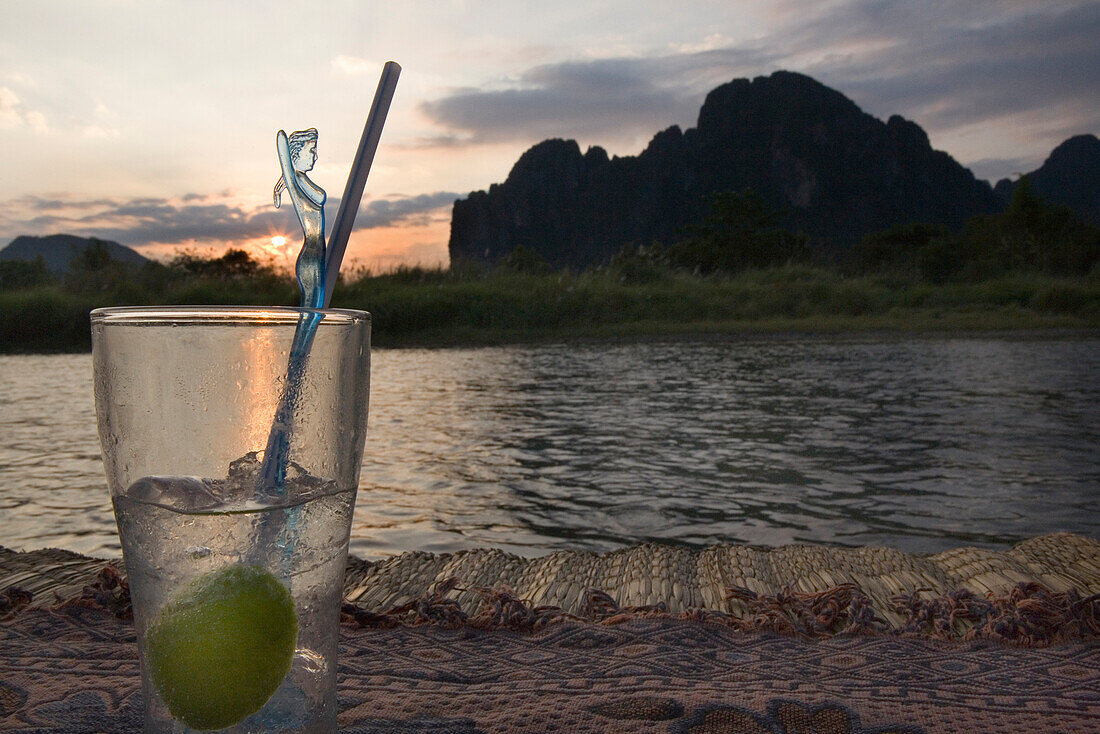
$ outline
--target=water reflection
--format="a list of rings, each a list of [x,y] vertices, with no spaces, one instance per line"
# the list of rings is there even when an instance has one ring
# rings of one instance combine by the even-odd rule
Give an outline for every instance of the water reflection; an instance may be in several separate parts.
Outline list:
[[[0,544],[22,550],[51,546],[121,555],[101,461],[92,393],[91,355],[0,355],[0,519]]]
[[[1096,533],[1100,468],[1097,456],[1097,341],[919,340],[882,343],[814,341],[546,346],[379,355],[365,481],[389,487],[405,484],[405,502],[421,508],[411,544],[408,525],[357,538],[365,554],[415,547],[441,548],[495,545],[529,553],[567,547],[607,548],[644,539],[697,545],[716,541],[880,543],[912,550],[933,550],[963,543],[997,545],[1057,528]],[[409,427],[421,416],[446,429],[426,443],[413,434],[381,436],[388,415]],[[421,462],[400,465],[408,481],[397,479],[387,455],[408,457],[391,439],[421,444]]]
[[[913,551],[933,551],[962,544],[998,546],[1057,528],[1100,535],[1100,339],[950,339],[868,340],[768,339],[753,341],[682,341],[603,345],[547,345],[474,349],[375,351],[370,425],[353,536],[353,551],[368,558],[411,549],[446,551],[489,545],[531,555],[562,548],[607,549],[645,540],[694,545],[716,542],[882,544]],[[6,391],[0,453],[0,510],[16,521],[0,532],[0,544],[18,547],[64,546],[84,551],[117,553],[95,440],[88,357],[0,357]],[[49,392],[26,386],[13,368],[16,360],[38,360],[32,368],[55,382]]]

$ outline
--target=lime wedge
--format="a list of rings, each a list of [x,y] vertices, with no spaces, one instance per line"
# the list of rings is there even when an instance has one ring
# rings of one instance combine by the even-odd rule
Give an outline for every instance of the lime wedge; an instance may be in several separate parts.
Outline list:
[[[291,593],[270,572],[258,566],[234,565],[201,576],[170,600],[159,612],[145,633],[145,661],[158,693],[174,717],[196,730],[220,729],[235,724],[262,708],[279,686],[289,670],[296,646],[298,622]]]

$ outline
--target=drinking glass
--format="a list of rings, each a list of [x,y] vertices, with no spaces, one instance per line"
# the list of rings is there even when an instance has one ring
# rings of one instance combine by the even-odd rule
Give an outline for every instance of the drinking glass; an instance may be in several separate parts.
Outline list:
[[[370,356],[370,315],[354,310],[232,307],[126,307],[95,310],[91,313],[95,398],[104,463],[127,570],[141,662],[146,732],[331,732],[336,730],[336,675],[339,614],[349,538],[367,424]],[[284,455],[277,485],[270,482],[264,459],[273,430],[280,430]],[[294,369],[290,361],[292,343],[297,350]]]

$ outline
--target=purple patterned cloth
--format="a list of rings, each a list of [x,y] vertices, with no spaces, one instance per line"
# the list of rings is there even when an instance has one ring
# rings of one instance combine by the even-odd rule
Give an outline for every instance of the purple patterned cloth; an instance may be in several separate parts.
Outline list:
[[[355,734],[596,733],[747,734],[812,734],[981,732],[1100,732],[1100,644],[1081,642],[1044,647],[1015,647],[987,641],[949,642],[886,635],[842,636],[811,640],[794,636],[737,632],[717,624],[665,618],[628,620],[613,626],[566,620],[535,633],[426,625],[380,629],[343,626],[339,677],[340,731]],[[25,609],[0,622],[0,732],[119,733],[140,731],[142,703],[133,625],[99,609],[75,606],[64,610]]]

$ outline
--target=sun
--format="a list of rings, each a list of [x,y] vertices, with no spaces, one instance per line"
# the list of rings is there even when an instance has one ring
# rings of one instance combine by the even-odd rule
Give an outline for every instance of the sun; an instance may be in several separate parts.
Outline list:
[[[259,252],[262,257],[269,258],[280,262],[289,260],[293,248],[288,242],[288,237],[281,235],[273,235],[268,238],[267,237],[251,241],[249,244],[251,248]]]

